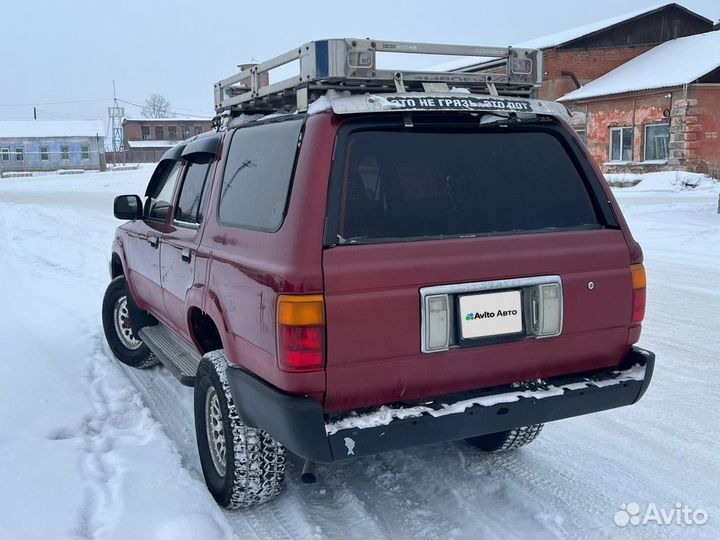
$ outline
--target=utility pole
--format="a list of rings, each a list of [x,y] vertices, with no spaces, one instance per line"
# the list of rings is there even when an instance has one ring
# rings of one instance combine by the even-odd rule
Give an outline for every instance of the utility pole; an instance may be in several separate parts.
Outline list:
[[[35,106],[33,108],[33,114],[34,120],[37,120],[37,110]]]
[[[113,107],[109,107],[108,112],[111,128],[112,145],[114,160],[116,160],[119,152],[123,152],[124,148],[124,135],[122,125],[122,120],[124,117],[124,108],[119,106],[116,94],[115,82],[113,79]]]

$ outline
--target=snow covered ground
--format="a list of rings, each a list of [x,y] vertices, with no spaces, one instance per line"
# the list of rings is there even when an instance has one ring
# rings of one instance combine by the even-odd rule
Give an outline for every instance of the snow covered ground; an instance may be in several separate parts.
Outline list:
[[[277,500],[254,510],[229,513],[218,509],[204,487],[195,448],[190,389],[180,386],[163,368],[135,372],[118,365],[103,342],[99,312],[102,295],[108,281],[107,260],[114,227],[111,205],[115,193],[143,193],[150,169],[132,171],[0,180],[0,503],[0,537],[27,538],[395,538],[548,537],[649,538],[708,538],[720,536],[720,444],[717,438],[720,403],[720,289],[720,215],[716,214],[719,185],[703,179],[695,189],[683,189],[670,177],[646,178],[635,187],[615,190],[634,233],[644,248],[650,285],[647,318],[641,344],[657,353],[656,377],[644,399],[636,406],[549,424],[536,443],[514,454],[488,456],[462,443],[448,443],[358,459],[320,467],[320,482],[310,487],[299,483],[300,460],[290,460],[286,490]],[[632,503],[671,511],[679,503],[708,512],[706,525],[615,525],[612,518],[622,505]]]

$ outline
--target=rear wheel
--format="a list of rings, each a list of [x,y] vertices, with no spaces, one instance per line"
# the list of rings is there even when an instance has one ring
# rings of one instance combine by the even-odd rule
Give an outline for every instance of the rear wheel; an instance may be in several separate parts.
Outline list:
[[[486,452],[500,452],[512,450],[519,448],[528,444],[535,440],[543,429],[544,424],[537,424],[513,429],[497,433],[484,435],[467,439],[470,444]]]
[[[118,276],[112,280],[107,289],[103,300],[102,313],[103,326],[106,339],[110,348],[117,359],[128,366],[136,368],[147,368],[157,364],[157,360],[147,347],[135,333],[131,323],[128,307],[128,299],[129,293],[124,276]]]
[[[264,431],[247,426],[240,421],[229,387],[226,374],[227,362],[223,351],[215,351],[205,355],[201,361],[195,376],[194,403],[196,434],[199,455],[204,476],[209,490],[219,504],[229,509],[244,508],[258,505],[270,500],[279,494],[284,477],[285,465],[285,448]]]

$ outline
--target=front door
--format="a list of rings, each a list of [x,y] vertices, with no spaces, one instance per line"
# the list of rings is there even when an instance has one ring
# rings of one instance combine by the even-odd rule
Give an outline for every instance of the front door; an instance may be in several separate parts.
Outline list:
[[[129,244],[126,250],[129,270],[128,277],[141,304],[146,304],[155,313],[164,311],[160,274],[160,243],[163,232],[167,230],[173,196],[182,162],[174,160],[163,160],[157,167],[148,190],[143,219],[134,222],[128,226]]]
[[[205,188],[211,167],[209,163],[199,163],[189,162],[183,170],[181,184],[175,206],[173,219],[167,232],[163,235],[160,250],[160,272],[164,303],[168,322],[184,336],[188,336],[187,302],[194,288],[201,298],[201,293],[196,285],[195,275],[204,277],[204,261],[196,261],[197,250],[202,234],[201,229],[203,214]],[[198,264],[202,270],[198,272]]]

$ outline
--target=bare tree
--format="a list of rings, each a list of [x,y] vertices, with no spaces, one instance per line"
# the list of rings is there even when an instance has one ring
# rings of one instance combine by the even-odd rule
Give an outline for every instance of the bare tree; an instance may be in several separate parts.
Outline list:
[[[170,103],[163,95],[157,94],[151,94],[150,97],[145,100],[145,106],[142,110],[142,115],[146,118],[172,118],[176,115],[170,111]]]

